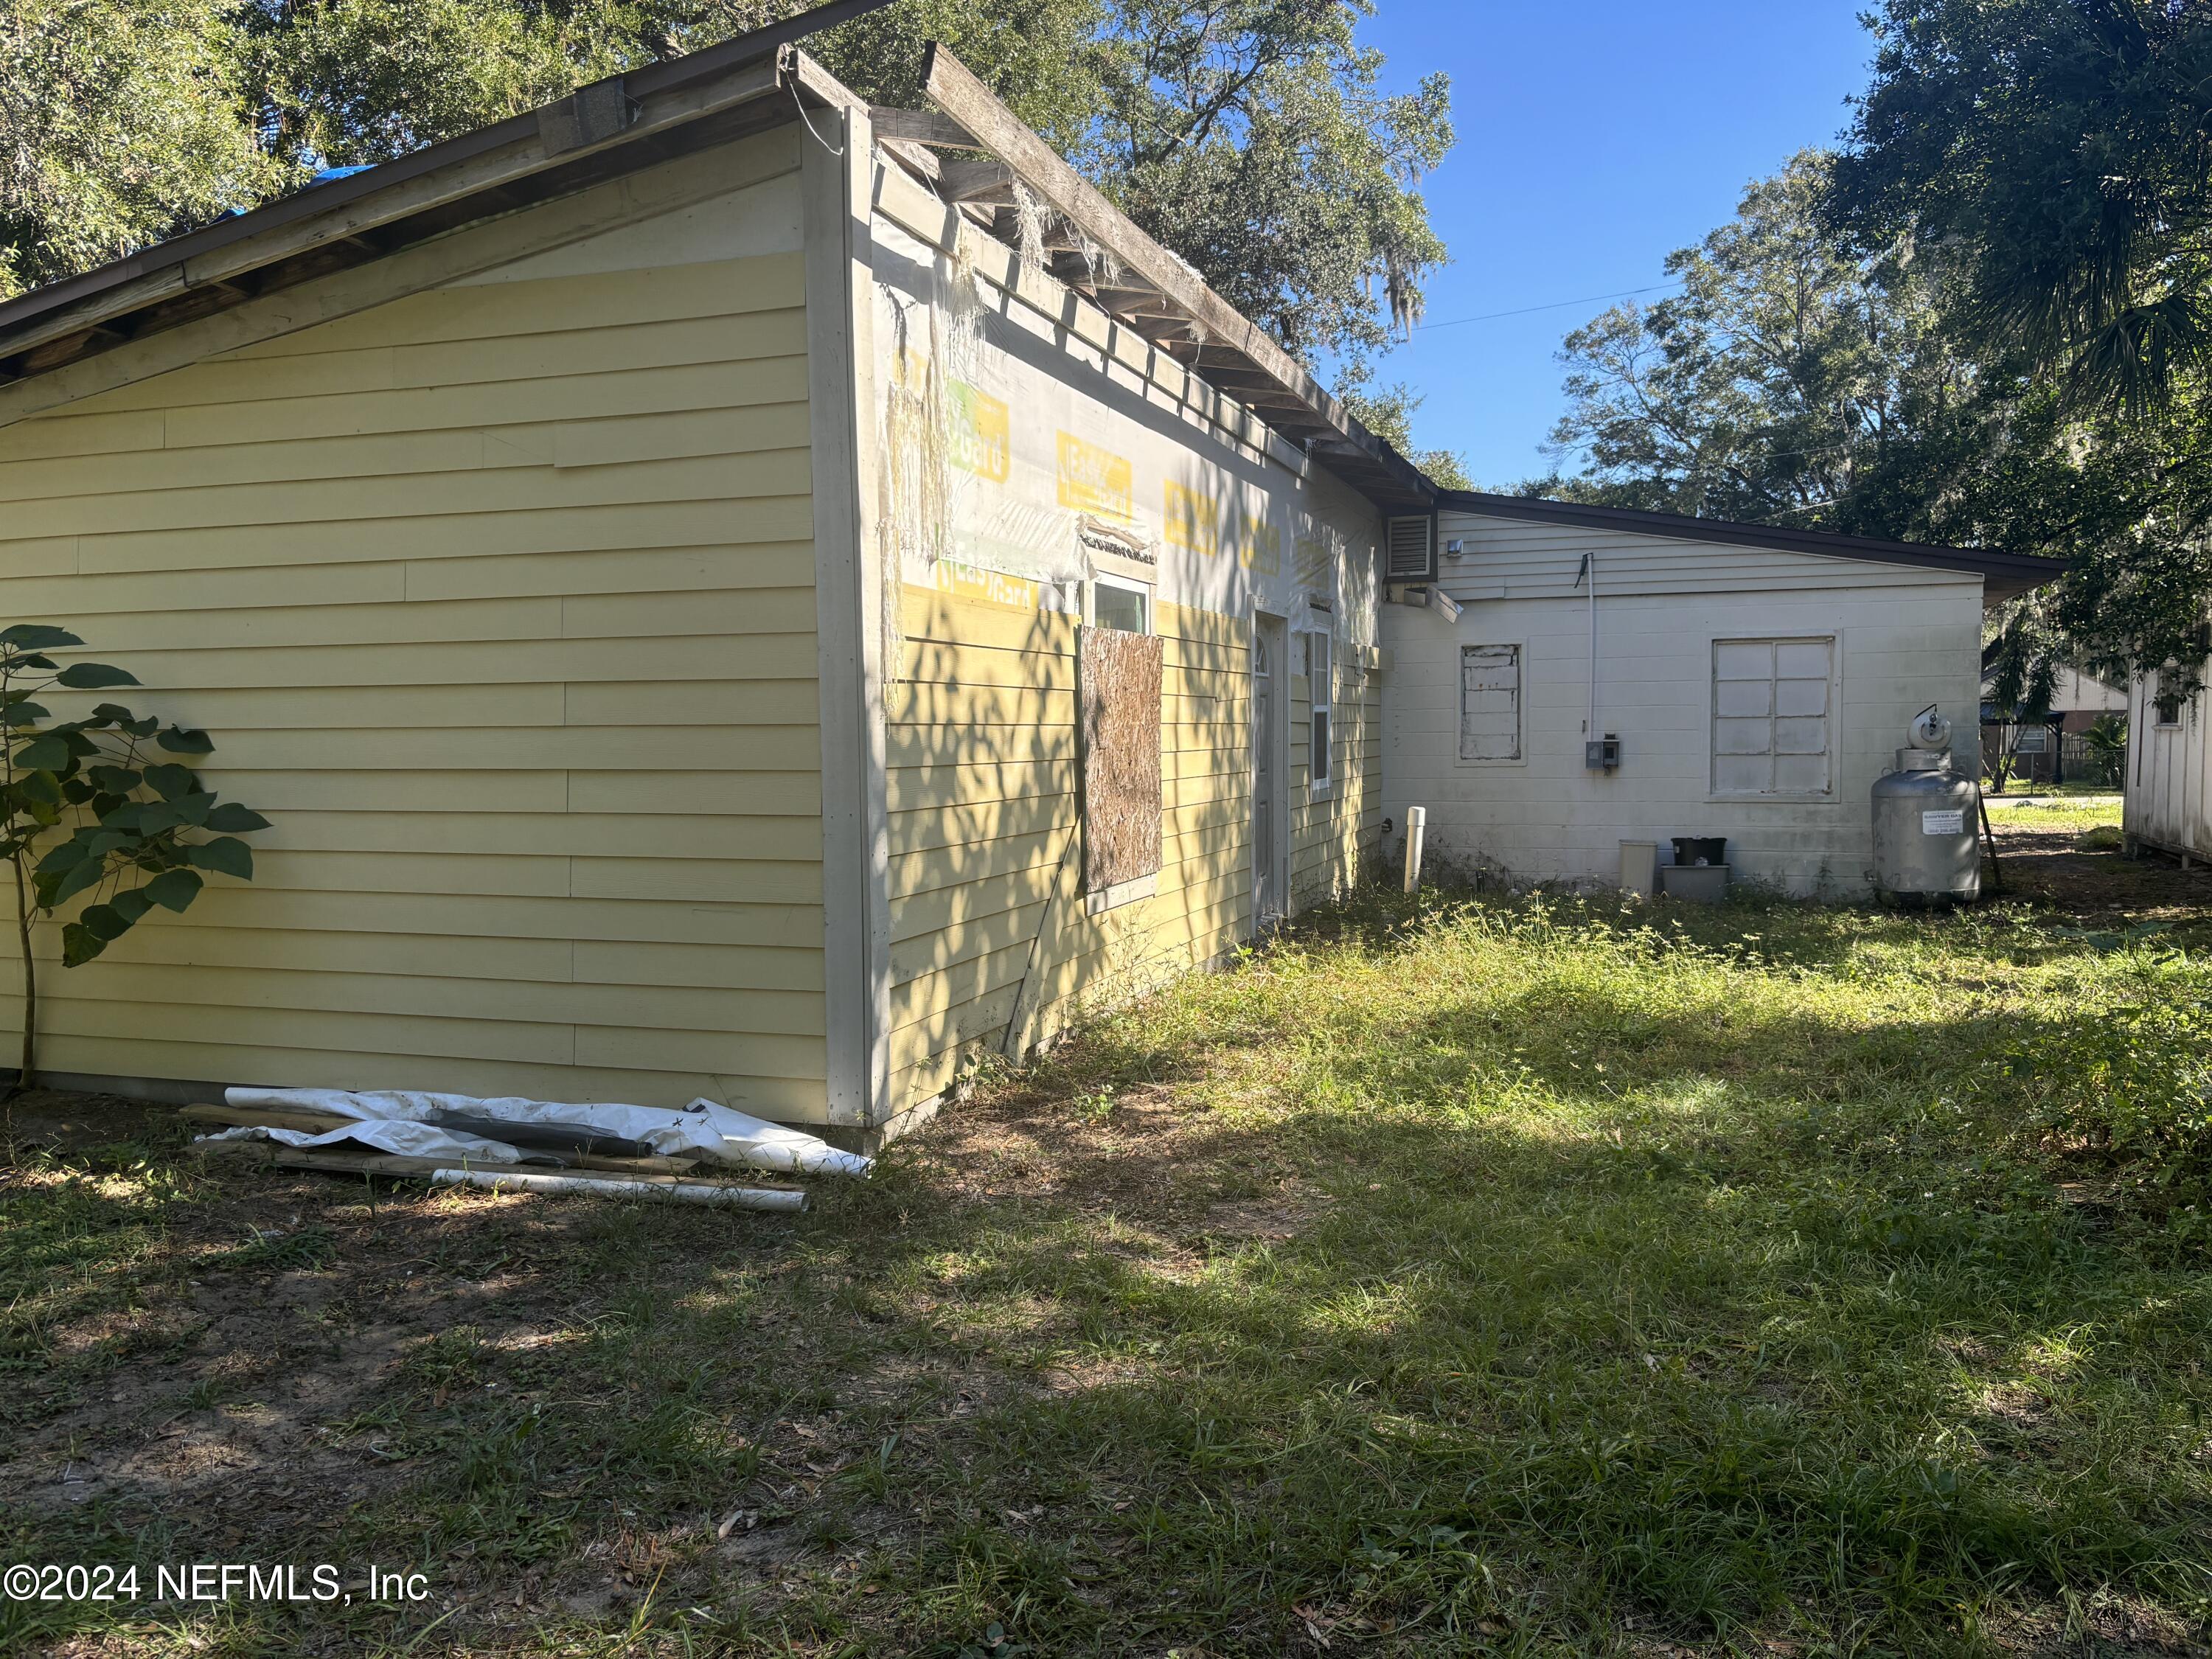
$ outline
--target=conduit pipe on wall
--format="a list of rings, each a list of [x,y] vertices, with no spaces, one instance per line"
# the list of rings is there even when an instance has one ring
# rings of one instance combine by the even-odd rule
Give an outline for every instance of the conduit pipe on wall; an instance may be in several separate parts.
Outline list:
[[[1589,602],[1589,654],[1585,730],[1586,740],[1594,740],[1600,735],[1595,716],[1599,637],[1595,551],[1585,551],[1576,585],[1588,584]]]

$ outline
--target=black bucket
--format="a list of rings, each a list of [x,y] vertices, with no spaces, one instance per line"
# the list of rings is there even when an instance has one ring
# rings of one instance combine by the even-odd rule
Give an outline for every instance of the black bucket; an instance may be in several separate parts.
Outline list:
[[[1725,863],[1726,837],[1705,837],[1677,836],[1671,838],[1674,861],[1679,866],[1719,866]]]

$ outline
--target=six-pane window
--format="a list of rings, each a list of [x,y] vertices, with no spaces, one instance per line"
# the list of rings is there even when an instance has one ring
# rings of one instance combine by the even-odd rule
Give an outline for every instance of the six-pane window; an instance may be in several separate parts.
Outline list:
[[[1713,650],[1711,781],[1716,795],[1826,796],[1832,789],[1833,765],[1831,695],[1834,655],[1833,637],[1715,641]]]

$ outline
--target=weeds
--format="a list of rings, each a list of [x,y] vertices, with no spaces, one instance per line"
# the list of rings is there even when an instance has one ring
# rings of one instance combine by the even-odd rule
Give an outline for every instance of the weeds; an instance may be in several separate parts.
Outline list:
[[[455,1299],[321,1426],[323,1441],[390,1481],[346,1514],[339,1549],[428,1565],[454,1606],[338,1641],[309,1618],[182,1616],[172,1632],[72,1630],[87,1651],[289,1650],[985,1655],[1986,1653],[2191,1650],[2212,1613],[2211,1275],[2195,1222],[2212,1026],[2203,919],[2080,921],[2017,905],[1919,918],[1749,900],[1714,908],[1364,894],[1240,961],[1089,1028],[1030,1071],[982,1068],[973,1097],[802,1222],[388,1196],[376,1237],[325,1261],[348,1304],[372,1310],[418,1269]],[[36,1336],[15,1362],[35,1380],[74,1365],[128,1285],[156,1306],[193,1261],[190,1206],[143,1210],[159,1170],[124,1177],[93,1159],[0,1218],[0,1259],[39,1265]],[[60,1511],[4,1540],[17,1553],[131,1547]],[[141,1233],[70,1232],[93,1190]],[[173,1551],[200,1546],[198,1515],[176,1511]]]
[[[315,1271],[327,1265],[336,1252],[336,1243],[329,1232],[318,1225],[288,1231],[278,1229],[258,1230],[236,1249],[207,1259],[201,1266],[209,1270],[252,1271],[259,1269]]]

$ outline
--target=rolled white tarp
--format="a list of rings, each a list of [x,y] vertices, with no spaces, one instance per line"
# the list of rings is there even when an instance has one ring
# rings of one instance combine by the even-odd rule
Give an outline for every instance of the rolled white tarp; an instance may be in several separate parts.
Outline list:
[[[318,1089],[230,1088],[225,1098],[232,1108],[319,1111],[356,1120],[354,1126],[321,1134],[270,1129],[247,1131],[302,1147],[354,1140],[410,1156],[466,1157],[471,1163],[513,1164],[524,1156],[513,1146],[442,1127],[436,1120],[448,1115],[532,1124],[585,1125],[610,1135],[641,1142],[662,1157],[690,1157],[724,1165],[794,1173],[869,1176],[873,1160],[838,1149],[805,1131],[774,1124],[701,1097],[679,1110],[616,1103],[546,1103],[518,1097],[483,1098],[420,1091],[352,1091]],[[451,1145],[428,1145],[434,1135]]]
[[[514,1146],[422,1122],[398,1119],[362,1118],[351,1126],[321,1133],[270,1127],[245,1126],[232,1127],[198,1138],[208,1141],[268,1139],[295,1149],[347,1145],[364,1145],[393,1155],[452,1160],[473,1164],[514,1165],[529,1156]]]

